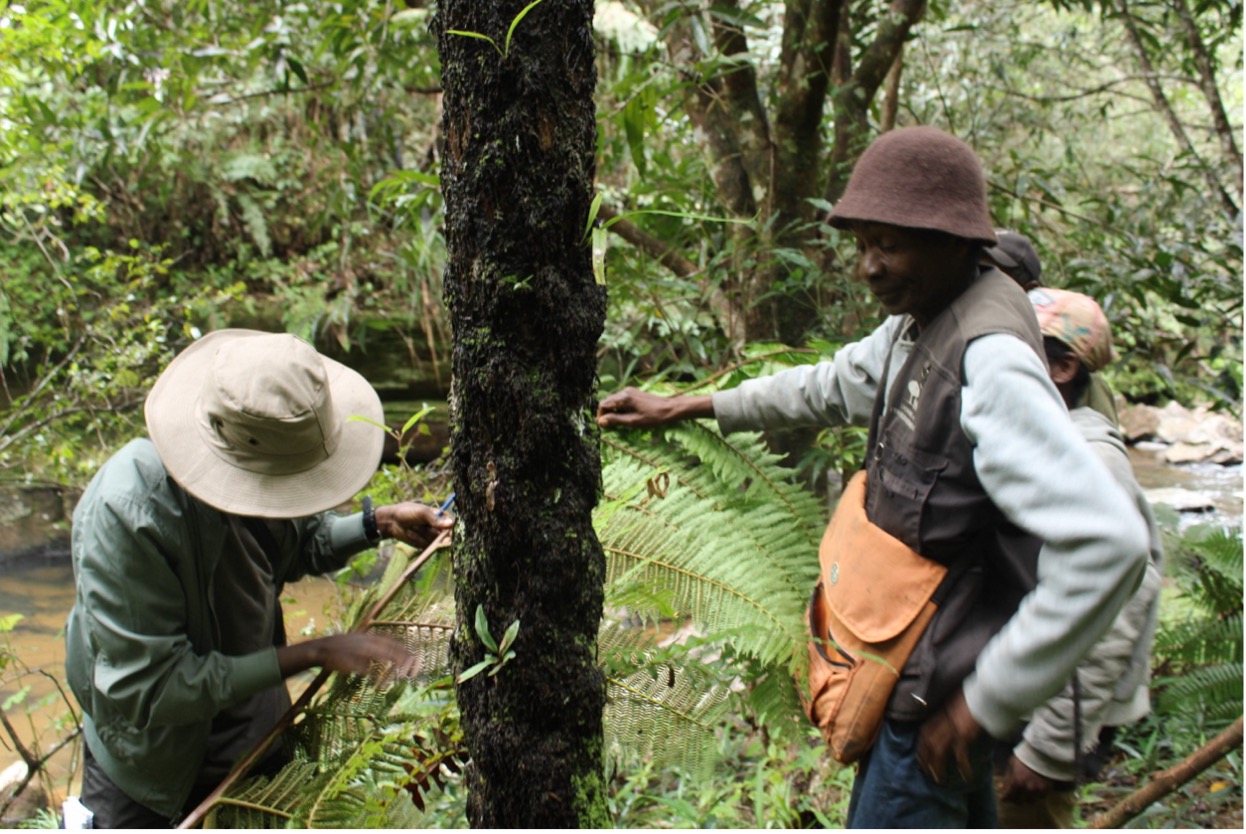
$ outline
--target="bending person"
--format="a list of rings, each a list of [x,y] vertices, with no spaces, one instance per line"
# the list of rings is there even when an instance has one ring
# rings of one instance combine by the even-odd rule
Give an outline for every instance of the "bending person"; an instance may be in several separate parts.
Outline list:
[[[174,359],[157,380],[145,404],[148,438],[134,439],[109,459],[94,476],[73,514],[72,551],[77,596],[66,627],[67,679],[84,712],[85,758],[82,798],[99,828],[167,827],[197,805],[264,736],[291,705],[283,679],[312,667],[360,675],[375,663],[404,667],[411,659],[402,645],[380,636],[350,632],[286,646],[279,596],[283,584],[307,574],[333,570],[386,536],[424,547],[453,521],[420,504],[402,503],[343,517],[324,511],[348,501],[368,483],[379,462],[384,433],[351,415],[383,420],[379,398],[362,377],[292,336],[224,329],[203,337]],[[283,764],[279,751],[271,751],[260,769],[274,771]]]

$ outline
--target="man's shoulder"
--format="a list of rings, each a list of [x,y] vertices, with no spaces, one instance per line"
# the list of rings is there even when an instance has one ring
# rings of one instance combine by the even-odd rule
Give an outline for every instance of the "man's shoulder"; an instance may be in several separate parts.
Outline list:
[[[1105,415],[1095,409],[1085,406],[1081,406],[1072,409],[1069,413],[1072,420],[1083,436],[1089,442],[1100,442],[1123,446],[1123,440],[1118,427]]]
[[[106,485],[115,487],[131,483],[151,486],[162,483],[167,480],[168,474],[154,445],[147,437],[140,437],[130,441],[107,460],[99,470],[94,480]]]
[[[105,505],[127,515],[126,507],[139,510],[150,506],[158,495],[171,492],[175,489],[155,447],[147,437],[133,439],[106,460],[92,479],[79,502],[79,510],[84,511]]]

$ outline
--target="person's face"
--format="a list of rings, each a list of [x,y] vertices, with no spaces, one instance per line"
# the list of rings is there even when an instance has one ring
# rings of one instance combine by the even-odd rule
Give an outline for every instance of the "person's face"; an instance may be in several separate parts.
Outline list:
[[[887,312],[892,315],[910,314],[923,327],[947,307],[964,289],[973,276],[973,269],[969,259],[971,245],[969,241],[942,233],[871,222],[853,222],[851,227],[856,239],[858,258],[856,274],[869,288]]]

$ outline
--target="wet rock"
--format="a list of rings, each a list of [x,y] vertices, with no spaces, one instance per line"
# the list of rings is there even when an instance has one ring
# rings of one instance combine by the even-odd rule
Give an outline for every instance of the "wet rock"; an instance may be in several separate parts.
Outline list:
[[[1159,428],[1159,416],[1156,409],[1150,406],[1142,405],[1129,405],[1122,407],[1118,407],[1118,412],[1120,427],[1125,440],[1130,443],[1153,440],[1156,436]]]
[[[46,792],[37,780],[32,780],[11,803],[0,820],[0,827],[15,828],[22,822],[33,818],[41,810],[48,807],[48,797]],[[8,802],[14,791],[27,774],[28,768],[24,762],[19,761],[0,772],[0,807]]]
[[[1166,462],[1176,464],[1207,462],[1222,464],[1242,463],[1243,457],[1243,432],[1241,422],[1230,415],[1212,411],[1205,406],[1189,409],[1177,403],[1170,403],[1161,408],[1142,405],[1128,406],[1120,410],[1120,421],[1123,434],[1128,442],[1159,442],[1169,445],[1160,455]]]
[[[1203,493],[1176,487],[1157,488],[1145,491],[1148,502],[1152,505],[1165,504],[1180,512],[1211,512],[1215,507],[1213,499]]]
[[[59,486],[28,486],[12,487],[0,487],[0,563],[32,555],[58,555],[68,552],[68,520],[76,497]]]

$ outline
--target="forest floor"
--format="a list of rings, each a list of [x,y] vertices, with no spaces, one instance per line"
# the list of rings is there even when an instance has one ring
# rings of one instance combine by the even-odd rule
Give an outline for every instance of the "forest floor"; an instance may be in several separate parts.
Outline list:
[[[1243,830],[1243,795],[1241,782],[1226,777],[1226,764],[1223,759],[1220,763],[1168,796],[1162,798],[1143,813],[1126,824],[1127,828],[1182,828]],[[1080,808],[1080,816],[1086,825],[1116,805],[1145,784],[1148,775],[1130,767],[1124,754],[1119,754],[1102,772],[1102,781],[1086,788]],[[1241,749],[1233,754],[1240,761]]]

